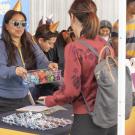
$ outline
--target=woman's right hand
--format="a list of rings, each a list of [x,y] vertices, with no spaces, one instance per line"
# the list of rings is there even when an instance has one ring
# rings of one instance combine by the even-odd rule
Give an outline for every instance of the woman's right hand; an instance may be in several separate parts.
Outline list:
[[[27,70],[25,68],[21,67],[16,67],[16,75],[22,77],[24,80],[26,78],[27,74]]]
[[[58,64],[53,62],[50,62],[48,66],[51,70],[55,71],[58,70]]]

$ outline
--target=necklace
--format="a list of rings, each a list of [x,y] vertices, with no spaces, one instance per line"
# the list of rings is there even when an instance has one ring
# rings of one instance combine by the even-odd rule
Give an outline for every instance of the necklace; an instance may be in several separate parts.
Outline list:
[[[25,68],[25,63],[23,58],[22,53],[21,47],[17,47],[21,60],[24,68]]]

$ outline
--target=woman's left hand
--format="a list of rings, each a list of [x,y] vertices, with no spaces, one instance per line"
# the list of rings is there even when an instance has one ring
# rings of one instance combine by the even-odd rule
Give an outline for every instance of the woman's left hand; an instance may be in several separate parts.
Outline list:
[[[55,71],[58,70],[58,64],[56,63],[51,62],[51,64],[50,62],[48,66],[51,70]]]

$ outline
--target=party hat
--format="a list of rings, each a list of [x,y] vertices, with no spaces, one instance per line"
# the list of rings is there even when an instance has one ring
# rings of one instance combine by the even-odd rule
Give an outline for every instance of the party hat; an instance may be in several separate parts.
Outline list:
[[[38,24],[38,27],[42,25],[43,25],[43,15]]]
[[[49,30],[52,32],[55,32],[56,31],[59,24],[59,21],[58,21],[55,23],[50,24]]]
[[[53,19],[51,18],[53,18],[53,14],[50,14],[52,15],[48,15],[50,16],[45,18],[46,24],[52,24],[53,23]]]
[[[13,9],[15,11],[21,11],[22,9],[21,0],[18,0]]]

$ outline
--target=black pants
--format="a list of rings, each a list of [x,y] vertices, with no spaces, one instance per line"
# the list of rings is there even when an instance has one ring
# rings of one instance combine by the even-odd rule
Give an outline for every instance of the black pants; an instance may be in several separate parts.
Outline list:
[[[11,111],[15,111],[17,109],[31,104],[29,100],[28,96],[27,96],[23,98],[12,99],[0,97],[0,114],[5,113]]]
[[[59,84],[57,83],[45,83],[47,84],[36,85],[35,87],[31,88],[29,88],[31,93],[34,100],[36,100],[41,96],[45,96],[52,95],[54,91],[58,90],[59,86]]]
[[[87,115],[88,114],[80,115],[75,114],[74,119],[74,120],[71,130],[71,135],[117,135],[117,127],[116,125],[110,128],[101,128],[95,125],[92,121],[92,120],[91,116]]]

